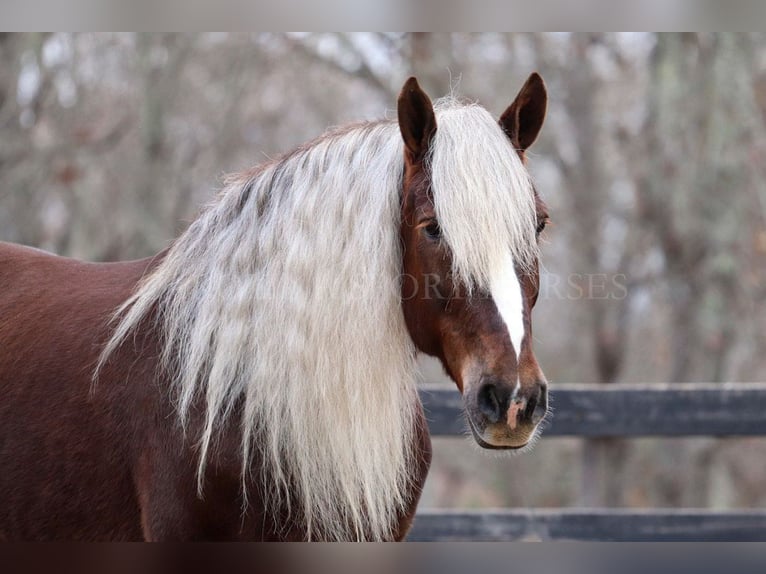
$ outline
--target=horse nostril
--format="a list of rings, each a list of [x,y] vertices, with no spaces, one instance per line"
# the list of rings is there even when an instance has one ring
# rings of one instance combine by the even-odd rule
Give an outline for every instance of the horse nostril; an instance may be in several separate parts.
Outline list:
[[[509,406],[511,391],[503,386],[499,386],[492,383],[488,383],[481,386],[477,395],[477,401],[479,410],[492,424],[500,422],[503,418]]]
[[[544,383],[540,383],[538,394],[534,402],[535,403],[533,408],[528,407],[529,417],[533,424],[537,424],[543,419],[547,412],[548,402],[548,394],[547,385]]]
[[[529,421],[533,421],[533,416],[539,405],[539,392],[537,395],[530,397],[527,401],[526,406],[522,414],[523,419]]]

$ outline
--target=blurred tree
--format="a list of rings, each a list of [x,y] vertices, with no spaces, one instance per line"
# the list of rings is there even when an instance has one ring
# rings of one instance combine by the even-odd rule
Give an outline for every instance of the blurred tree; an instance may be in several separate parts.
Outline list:
[[[632,72],[628,64],[621,62],[620,48],[609,35],[601,34],[579,34],[566,37],[567,65],[562,66],[557,51],[559,46],[536,34],[532,39],[544,75],[564,88],[560,96],[569,128],[556,134],[554,156],[564,185],[570,237],[577,247],[569,254],[572,273],[568,276],[578,285],[577,305],[587,304],[587,311],[582,318],[590,333],[586,338],[596,381],[603,384],[613,384],[619,381],[624,369],[630,331],[630,303],[643,276],[635,269],[643,254],[632,212],[625,209],[624,202],[614,190],[620,177],[614,166],[624,152],[619,122],[605,121],[609,116],[610,95],[615,89],[597,68],[599,62],[605,59],[615,67],[612,73],[620,80]],[[592,439],[583,441],[582,475],[580,505],[585,506],[620,506],[623,502],[624,468],[628,446],[625,441],[616,439]],[[607,149],[618,158],[610,158]]]
[[[645,161],[635,165],[642,224],[653,230],[664,261],[664,280],[669,300],[672,363],[667,377],[673,381],[723,381],[728,373],[727,362],[742,324],[748,321],[742,315],[744,294],[740,279],[752,222],[748,215],[748,194],[734,191],[747,188],[754,175],[749,151],[762,127],[753,93],[753,36],[728,34],[704,35],[677,35],[659,34],[650,62],[651,80],[647,93],[647,119],[637,147]]]
[[[647,115],[635,152],[645,160],[634,165],[642,225],[654,232],[663,263],[662,286],[667,296],[670,365],[667,376],[670,381],[724,381],[736,375],[737,366],[731,362],[736,348],[762,330],[752,316],[756,304],[750,281],[755,271],[761,284],[764,274],[754,270],[751,244],[764,224],[762,213],[755,219],[750,187],[760,188],[764,171],[752,161],[752,151],[763,138],[763,122],[758,110],[754,79],[757,74],[755,36],[744,34],[659,34],[649,62],[650,82],[647,91]],[[702,491],[712,506],[728,505],[734,493],[717,444],[713,442],[700,452],[698,477],[690,487]],[[670,489],[668,504],[678,504],[682,493]]]

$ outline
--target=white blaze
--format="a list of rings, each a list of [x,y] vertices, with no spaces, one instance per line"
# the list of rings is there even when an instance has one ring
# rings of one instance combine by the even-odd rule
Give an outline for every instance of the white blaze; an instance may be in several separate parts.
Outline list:
[[[491,279],[490,288],[491,294],[498,310],[507,327],[514,350],[518,361],[521,351],[521,347],[524,335],[523,300],[521,285],[516,274],[513,262],[510,255],[506,255],[502,265],[496,270]]]

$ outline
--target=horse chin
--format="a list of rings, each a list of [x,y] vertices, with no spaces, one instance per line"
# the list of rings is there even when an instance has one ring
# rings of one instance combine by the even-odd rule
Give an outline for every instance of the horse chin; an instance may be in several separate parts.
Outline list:
[[[487,450],[504,451],[518,451],[524,449],[529,445],[529,441],[519,445],[493,444],[488,442],[482,438],[482,434],[478,432],[470,418],[470,416],[467,416],[468,424],[475,442],[482,448]]]

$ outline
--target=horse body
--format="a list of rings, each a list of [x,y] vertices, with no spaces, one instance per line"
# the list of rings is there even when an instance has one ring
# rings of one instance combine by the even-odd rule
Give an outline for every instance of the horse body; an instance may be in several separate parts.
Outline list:
[[[250,510],[243,518],[238,441],[223,437],[218,443],[237,447],[218,449],[206,474],[204,498],[197,497],[194,450],[183,436],[167,393],[154,336],[146,335],[121,348],[119,358],[106,366],[100,376],[111,384],[93,388],[92,373],[109,333],[108,318],[129,296],[140,279],[162,260],[158,257],[119,263],[86,263],[7,243],[0,243],[0,374],[0,462],[0,539],[138,540],[147,539],[223,539],[268,540],[306,538],[303,530],[284,531],[282,520],[263,516],[258,484],[250,485]],[[422,460],[410,499],[416,501],[430,461],[430,441],[421,418],[416,448]],[[414,503],[401,517],[394,538],[403,537],[415,511]],[[237,434],[235,428],[226,428],[223,433]]]
[[[532,352],[530,315],[537,298],[537,236],[548,218],[523,166],[524,151],[536,138],[545,112],[546,94],[542,80],[534,74],[498,123],[481,107],[448,101],[435,109],[413,78],[404,85],[399,101],[399,121],[358,125],[326,135],[269,164],[233,179],[218,197],[169,248],[153,258],[123,263],[85,263],[10,244],[0,244],[0,529],[0,539],[161,540],[401,540],[410,527],[431,461],[430,438],[416,386],[415,354],[419,351],[438,357],[463,394],[469,429],[481,447],[514,450],[530,444],[547,409],[546,382]]]

